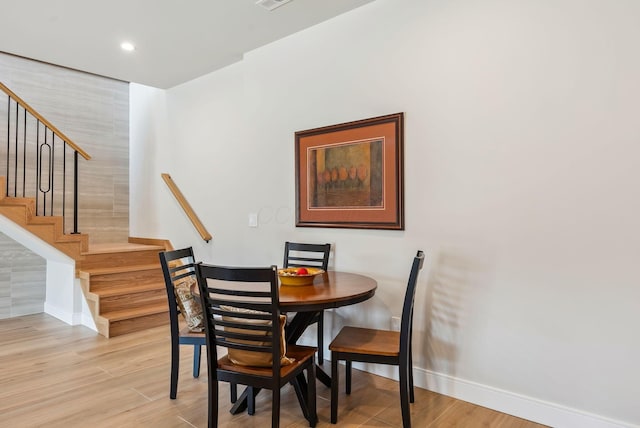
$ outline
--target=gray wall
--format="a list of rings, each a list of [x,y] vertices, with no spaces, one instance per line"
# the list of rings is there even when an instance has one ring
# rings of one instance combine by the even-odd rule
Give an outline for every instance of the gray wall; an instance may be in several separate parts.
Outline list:
[[[129,235],[129,83],[105,78],[22,58],[0,53],[0,80],[15,93],[72,140],[92,157],[88,162],[80,158],[79,175],[79,231],[89,235],[90,243],[126,242]],[[0,319],[44,311],[47,261],[0,232]],[[5,174],[6,144],[7,136],[6,131],[0,131],[0,175]],[[1,93],[0,124],[6,124],[6,97]],[[68,233],[73,225],[70,221],[66,223]]]
[[[92,157],[90,161],[80,160],[79,213],[79,232],[90,234],[90,243],[115,242],[126,242],[129,235],[129,83],[76,71],[6,54],[0,52],[0,80],[15,93],[72,140]],[[0,174],[3,174],[7,135],[0,131]],[[6,123],[6,98],[1,96],[2,101],[0,123]]]

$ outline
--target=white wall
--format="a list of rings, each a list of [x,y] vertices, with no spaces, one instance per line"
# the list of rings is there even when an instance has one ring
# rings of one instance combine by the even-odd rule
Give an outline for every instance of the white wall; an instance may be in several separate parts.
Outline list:
[[[145,197],[131,201],[131,234],[171,239],[176,247],[193,245],[199,259],[224,264],[280,264],[285,239],[335,243],[334,268],[370,274],[380,283],[376,297],[357,308],[337,309],[330,336],[343,324],[389,327],[390,316],[399,314],[411,258],[417,249],[425,249],[428,259],[417,294],[414,344],[417,381],[419,385],[554,426],[610,426],[639,424],[640,344],[634,329],[640,322],[640,270],[635,266],[640,255],[640,201],[638,197],[640,66],[640,3],[632,1],[576,0],[467,1],[379,0],[357,10],[247,54],[242,62],[165,92],[132,85],[132,151],[144,146],[150,156],[131,158],[133,172],[142,168],[150,174],[132,175],[131,192]],[[406,231],[295,228],[294,173],[294,131],[405,111],[405,149]],[[215,238],[209,245],[202,242],[160,179],[160,172],[169,172]],[[166,110],[139,123],[134,116],[150,114],[149,96],[166,101]],[[259,228],[248,228],[247,215],[259,212]]]

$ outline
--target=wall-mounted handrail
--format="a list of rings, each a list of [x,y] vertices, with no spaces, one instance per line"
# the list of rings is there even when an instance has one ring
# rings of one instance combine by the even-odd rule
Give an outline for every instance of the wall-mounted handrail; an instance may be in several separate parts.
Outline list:
[[[204,241],[208,242],[213,238],[204,226],[190,205],[169,174],[162,172],[161,176],[180,205]]]
[[[69,147],[76,151],[87,160],[91,160],[91,156],[78,146],[63,133],[60,131],[52,124],[12,91],[1,82],[0,83],[0,88],[12,99],[22,106],[24,109],[36,118],[49,129],[53,131],[60,139],[65,141]]]

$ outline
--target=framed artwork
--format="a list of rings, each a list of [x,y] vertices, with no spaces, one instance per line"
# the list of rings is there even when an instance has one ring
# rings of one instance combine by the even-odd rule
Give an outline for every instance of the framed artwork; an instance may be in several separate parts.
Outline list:
[[[295,137],[296,209],[296,227],[325,227],[404,230],[403,169],[403,140],[404,112],[296,132]]]

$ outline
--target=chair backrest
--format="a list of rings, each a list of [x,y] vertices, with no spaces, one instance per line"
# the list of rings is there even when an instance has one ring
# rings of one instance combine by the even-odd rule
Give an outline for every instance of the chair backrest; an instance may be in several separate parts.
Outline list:
[[[171,332],[173,337],[177,337],[179,333],[179,327],[178,316],[181,312],[175,293],[175,287],[177,282],[192,279],[196,281],[195,261],[192,247],[159,253],[160,262],[162,267],[167,294],[169,309]]]
[[[217,368],[217,358],[216,346],[245,351],[270,354],[275,379],[279,378],[281,361],[281,331],[280,312],[278,307],[279,293],[276,266],[255,268],[217,266],[199,263],[196,267],[199,289],[205,317],[204,322],[208,348],[208,361],[210,373],[217,379],[215,372]]]
[[[322,244],[313,244],[301,243],[285,242],[284,261],[283,266],[284,268],[293,267],[317,267],[326,271],[328,267],[331,245],[330,243]]]
[[[408,358],[411,351],[411,342],[413,318],[413,313],[416,287],[419,273],[423,266],[425,257],[424,252],[419,250],[413,260],[408,282],[404,301],[401,321],[400,338],[400,358]]]

